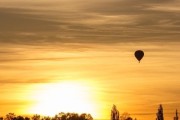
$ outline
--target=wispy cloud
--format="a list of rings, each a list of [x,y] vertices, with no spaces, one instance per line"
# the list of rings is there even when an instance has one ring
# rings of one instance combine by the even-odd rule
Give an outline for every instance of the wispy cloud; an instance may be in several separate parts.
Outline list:
[[[0,20],[1,28],[0,27],[1,33],[0,32],[1,38],[0,42],[24,44],[40,44],[45,43],[49,44],[62,43],[106,43],[129,42],[142,41],[146,42],[157,41],[178,41],[179,39],[180,24],[178,15],[180,11],[179,12],[177,5],[180,3],[176,0],[172,1],[167,0],[165,1],[153,1],[147,0],[143,1],[121,0],[115,0],[111,1],[107,0],[93,1],[84,2],[79,0],[75,1],[68,1],[36,2],[32,2],[28,1],[30,7],[26,9],[24,8],[17,8],[17,5],[11,6],[7,8],[1,7],[0,15],[2,19]],[[28,6],[27,2],[22,2],[24,6]],[[49,7],[41,8],[47,4],[49,3]],[[61,6],[65,5],[66,7]]]
[[[170,105],[175,105],[179,104],[178,99],[179,91],[179,73],[180,69],[179,65],[180,55],[179,41],[180,35],[180,17],[179,0],[93,0],[89,1],[79,0],[45,0],[39,1],[25,0],[0,0],[0,75],[1,95],[6,98],[11,95],[13,90],[18,89],[12,99],[6,102],[4,98],[0,105],[30,104],[22,99],[13,102],[16,97],[25,95],[24,89],[29,85],[33,84],[28,90],[32,92],[32,86],[42,84],[56,82],[60,82],[64,80],[75,80],[82,79],[85,81],[92,81],[98,83],[91,86],[88,83],[88,87],[92,87],[97,97],[97,102],[101,103],[100,107],[107,110],[106,112],[108,116],[110,107],[115,101],[123,110],[128,110],[130,105],[136,111],[144,110],[144,106],[151,108],[147,113],[152,113],[159,103],[163,103],[171,109]],[[134,51],[138,49],[142,49],[146,52],[142,62],[139,65],[134,56]]]

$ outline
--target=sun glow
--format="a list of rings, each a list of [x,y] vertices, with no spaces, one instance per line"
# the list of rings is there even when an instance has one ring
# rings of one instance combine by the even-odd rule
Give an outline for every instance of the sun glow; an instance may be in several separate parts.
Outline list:
[[[95,112],[96,114],[94,103],[93,105],[92,98],[92,94],[89,89],[85,85],[77,83],[70,81],[72,82],[65,82],[53,84],[50,84],[46,85],[39,89],[35,96],[34,96],[37,101],[37,103],[30,111],[30,113],[37,113],[39,114],[52,116],[60,112],[68,112],[85,113],[89,113],[93,115]]]

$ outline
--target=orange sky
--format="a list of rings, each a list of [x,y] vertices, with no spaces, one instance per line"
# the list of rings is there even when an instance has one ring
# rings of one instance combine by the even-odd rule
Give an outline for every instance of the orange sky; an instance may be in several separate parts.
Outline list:
[[[180,101],[179,92],[180,94],[179,84],[180,61],[179,22],[180,2],[175,0],[173,2],[169,0],[164,1],[146,0],[142,2],[128,0],[124,1],[115,0],[111,1],[105,0],[83,2],[82,0],[62,0],[58,1],[54,0],[41,0],[37,2],[18,0],[11,1],[7,0],[1,0],[0,5],[0,44],[0,82],[1,86],[0,93],[0,116],[12,111],[18,114],[27,114],[36,113],[50,115],[63,111],[68,112],[87,112],[92,114],[94,118],[105,119],[109,119],[112,105],[116,104],[120,114],[127,111],[139,120],[144,119],[148,120],[155,119],[157,110],[159,104],[163,104],[166,119],[172,119],[174,115],[175,109],[179,109]],[[141,49],[146,53],[140,65],[134,56],[134,50]]]

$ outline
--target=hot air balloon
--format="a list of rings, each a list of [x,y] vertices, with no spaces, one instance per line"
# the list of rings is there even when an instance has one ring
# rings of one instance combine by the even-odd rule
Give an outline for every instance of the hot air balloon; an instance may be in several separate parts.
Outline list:
[[[144,52],[141,50],[137,50],[137,52],[136,50],[134,54],[136,58],[139,62],[139,64],[144,55]]]

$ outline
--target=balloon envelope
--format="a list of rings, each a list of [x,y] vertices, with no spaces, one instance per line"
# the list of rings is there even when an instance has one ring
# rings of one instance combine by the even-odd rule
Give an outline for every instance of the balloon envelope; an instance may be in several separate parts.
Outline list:
[[[134,54],[136,58],[139,62],[140,62],[140,61],[143,57],[144,56],[144,52],[141,50],[137,50],[137,52],[136,50]]]

